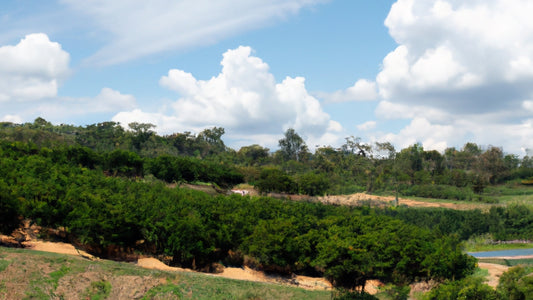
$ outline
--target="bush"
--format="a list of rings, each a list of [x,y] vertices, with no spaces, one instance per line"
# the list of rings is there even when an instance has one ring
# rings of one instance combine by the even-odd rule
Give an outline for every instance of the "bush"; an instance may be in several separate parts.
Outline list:
[[[338,291],[334,292],[333,299],[338,300],[377,300],[380,299],[376,297],[363,291],[364,292],[360,292],[345,290],[336,290]]]
[[[107,155],[106,160],[106,169],[114,175],[126,176],[130,177],[139,176],[143,176],[143,159],[133,152],[121,150],[114,150]]]
[[[291,193],[295,193],[297,190],[297,186],[292,177],[286,174],[282,171],[278,169],[272,168],[266,168],[261,171],[259,180],[257,180],[255,186],[261,193],[270,192]]]
[[[325,174],[316,174],[311,172],[303,175],[298,178],[298,182],[299,188],[300,193],[312,196],[320,195],[324,194],[327,189],[329,188],[330,184]]]
[[[485,300],[498,299],[497,292],[487,285],[482,283],[482,279],[480,278],[471,277],[466,279],[454,281],[448,281],[431,290],[426,297],[427,300],[443,300],[454,299],[469,300],[474,299]]]
[[[413,185],[402,191],[403,194],[407,196],[415,196],[427,198],[448,199],[464,200],[467,201],[472,199],[474,195],[471,189],[452,186],[446,185]]]
[[[157,178],[170,183],[183,181],[188,182],[202,181],[203,182],[211,182],[225,188],[244,182],[244,176],[235,169],[227,166],[211,162],[207,162],[196,158],[186,157],[175,157],[167,155],[163,155],[149,161],[147,169],[151,173]]]

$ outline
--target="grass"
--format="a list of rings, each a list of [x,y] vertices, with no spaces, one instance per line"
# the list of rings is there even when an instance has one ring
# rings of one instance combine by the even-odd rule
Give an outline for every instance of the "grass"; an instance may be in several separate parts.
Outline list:
[[[533,259],[506,259],[486,258],[481,258],[477,261],[487,263],[498,264],[511,267],[511,266],[524,265],[529,266],[533,266]]]
[[[524,249],[533,248],[533,243],[511,243],[507,244],[503,243],[502,244],[494,243],[491,234],[483,234],[485,235],[471,237],[468,241],[465,242],[465,251],[470,252],[475,252],[494,251],[505,250]]]
[[[467,252],[475,252],[494,251],[505,250],[524,249],[533,248],[533,243],[507,244],[487,244],[469,245],[468,242],[465,248]]]
[[[117,294],[137,288],[138,294],[134,298],[151,299],[309,299],[331,299],[331,291],[311,291],[288,286],[264,283],[234,280],[205,274],[188,272],[174,272],[144,269],[130,263],[123,263],[105,260],[95,261],[86,260],[80,257],[20,249],[4,248],[0,247],[0,265],[5,270],[0,273],[0,298],[11,299],[59,299],[63,298],[96,299],[128,298]]]
[[[446,203],[466,205],[474,209],[478,208],[484,210],[485,210],[493,206],[502,206],[514,204],[518,204],[533,207],[533,186],[520,184],[520,179],[503,184],[486,187],[481,197],[487,197],[494,200],[499,203],[487,203],[475,201],[458,200],[454,199],[424,198],[425,197],[407,196],[399,195],[400,198],[433,203]],[[376,193],[376,195],[389,196],[394,196],[394,192],[389,191]]]
[[[26,293],[28,299],[48,299],[52,296],[54,296],[54,291],[57,289],[59,280],[68,273],[71,269],[63,264],[52,264],[48,263],[49,266],[54,267],[60,266],[59,268],[51,272],[46,275],[40,270],[35,270],[31,273],[30,278],[31,280],[29,284],[30,289]],[[46,264],[46,260],[42,260]]]
[[[483,269],[478,267],[471,276],[473,277],[477,277],[486,278],[489,276],[489,272],[488,269]]]
[[[218,299],[222,298],[227,299],[330,299],[330,292],[324,291],[309,291],[302,289],[294,288],[273,284],[261,283],[229,279],[217,277],[206,276],[202,274],[190,274],[181,278],[182,280],[177,291],[183,295],[183,299]]]
[[[84,294],[84,298],[94,300],[100,300],[107,299],[109,296],[111,292],[111,288],[112,288],[110,283],[104,280],[100,281],[91,282],[90,287],[87,288]]]
[[[507,183],[499,185],[493,186],[488,186],[485,190],[484,194],[494,197],[502,203],[507,205],[512,204],[525,204],[523,205],[533,206],[533,186],[522,185],[517,181],[512,181]]]
[[[2,272],[9,266],[10,262],[8,260],[0,259],[0,272]]]
[[[142,300],[144,300],[153,299],[156,295],[161,298],[168,299],[175,299],[173,298],[181,299],[183,296],[182,291],[182,287],[174,284],[169,283],[167,284],[161,285],[154,287],[148,291],[147,292],[143,297]]]

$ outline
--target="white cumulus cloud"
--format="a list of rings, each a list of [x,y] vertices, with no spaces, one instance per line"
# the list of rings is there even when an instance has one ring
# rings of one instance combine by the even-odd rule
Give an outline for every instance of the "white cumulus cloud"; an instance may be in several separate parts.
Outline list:
[[[1,117],[0,120],[2,122],[9,122],[19,124],[23,123],[23,121],[21,117],[17,115],[9,115],[9,114]]]
[[[327,139],[330,143],[343,128],[340,124],[332,120],[328,114],[324,112],[319,101],[309,94],[305,86],[305,79],[301,77],[288,77],[278,84],[270,72],[268,64],[252,54],[252,48],[242,46],[224,53],[221,63],[222,69],[218,75],[208,80],[198,80],[191,74],[181,70],[173,69],[160,79],[160,85],[179,93],[180,97],[170,105],[170,110],[154,113],[150,113],[139,110],[118,113],[112,120],[126,124],[133,121],[149,122],[158,126],[158,131],[169,132],[177,132],[187,130],[197,131],[212,126],[220,126],[225,128],[229,137],[237,137],[250,136],[253,142],[260,142],[264,135],[280,136],[289,127],[293,128],[308,140],[314,143]]]
[[[525,11],[533,10],[533,3],[529,1],[514,0],[508,1],[499,0],[485,1],[478,0],[468,1],[436,0],[399,0],[393,5],[385,23],[391,35],[399,44],[398,48],[389,54],[383,61],[383,69],[377,77],[380,94],[386,99],[417,105],[427,103],[454,112],[495,110],[507,106],[509,102],[520,103],[533,92],[533,85],[524,83],[533,81],[533,40],[529,38],[533,33],[533,21]]]
[[[376,77],[377,88],[381,99],[376,111],[378,117],[388,119],[411,119],[411,123],[396,134],[389,134],[388,137],[402,144],[417,142],[440,149],[445,145],[470,141],[501,146],[512,151],[533,146],[528,130],[533,114],[531,98],[533,91],[533,22],[529,12],[533,11],[533,2],[524,0],[398,0],[393,5],[385,22],[390,34],[399,45],[383,59],[382,69]]]
[[[360,101],[370,101],[378,99],[378,93],[376,83],[365,79],[360,79],[354,83],[354,85],[344,90],[336,91],[332,93],[326,93],[320,92],[316,93],[317,96],[324,99],[329,102],[337,102]]]
[[[39,116],[53,121],[64,122],[69,119],[74,121],[76,117],[108,113],[113,114],[122,110],[132,109],[137,106],[135,98],[131,95],[122,94],[110,88],[104,88],[94,97],[84,97],[78,98],[58,96],[58,89],[61,81],[65,79],[71,72],[69,66],[70,56],[59,43],[50,41],[47,35],[42,33],[26,35],[16,46],[9,45],[0,47],[0,100],[3,115],[0,120],[18,123],[25,121],[30,121]]]
[[[376,127],[377,123],[376,121],[368,121],[366,122],[356,126],[358,130],[362,131],[366,131],[374,129]]]
[[[16,124],[23,120],[30,121],[38,117],[42,117],[50,121],[62,123],[75,121],[81,117],[87,117],[105,114],[114,114],[122,110],[130,109],[134,109],[137,105],[135,97],[131,95],[124,94],[109,88],[103,88],[97,96],[93,97],[70,98],[68,97],[58,97],[47,99],[33,105],[26,105],[22,104],[14,107],[17,113]]]
[[[414,118],[409,125],[404,128],[397,134],[388,134],[384,135],[379,139],[391,141],[401,149],[405,148],[416,143],[421,143],[425,149],[434,149],[439,151],[443,151],[449,146],[448,141],[452,142],[456,140],[456,137],[462,135],[457,130],[457,129],[450,125],[437,125],[431,124],[426,118]]]
[[[46,34],[39,33],[37,34],[29,34],[14,46],[9,45],[0,47],[0,102],[13,101],[29,101],[52,97],[56,97],[59,82],[69,74],[69,67],[70,55],[62,49],[61,45],[55,42],[51,42]]]

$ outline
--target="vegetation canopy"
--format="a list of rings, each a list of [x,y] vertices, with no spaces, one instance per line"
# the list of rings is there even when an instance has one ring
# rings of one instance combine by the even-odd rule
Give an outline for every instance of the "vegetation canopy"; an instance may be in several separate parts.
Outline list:
[[[261,193],[292,193],[313,196],[327,193],[378,192],[470,201],[494,202],[495,183],[525,180],[533,176],[532,160],[504,154],[502,148],[490,147],[484,150],[470,142],[462,150],[447,149],[445,153],[426,151],[418,144],[396,152],[389,143],[369,145],[351,136],[341,148],[321,147],[311,154],[302,139],[293,129],[287,130],[278,151],[272,153],[258,145],[247,146],[235,151],[225,146],[221,139],[225,129],[214,127],[195,135],[188,132],[161,137],[152,131],[153,125],[132,123],[127,131],[117,123],[107,122],[81,127],[66,125],[55,126],[41,118],[32,123],[20,124],[0,123],[0,231],[10,233],[24,217],[49,228],[64,228],[70,240],[89,251],[102,257],[125,259],[126,254],[140,253],[170,257],[169,264],[208,271],[217,263],[258,268],[266,271],[326,276],[335,286],[362,293],[367,282],[373,278],[402,287],[419,280],[455,281],[468,277],[475,268],[475,259],[463,253],[462,242],[470,238],[488,234],[498,240],[533,238],[533,211],[527,206],[494,207],[489,210],[456,211],[441,209],[410,209],[403,207],[377,209],[326,205],[310,201],[296,202],[262,196],[255,197],[225,194],[213,195],[177,187],[173,183],[209,183],[221,192],[243,182],[251,183]]]

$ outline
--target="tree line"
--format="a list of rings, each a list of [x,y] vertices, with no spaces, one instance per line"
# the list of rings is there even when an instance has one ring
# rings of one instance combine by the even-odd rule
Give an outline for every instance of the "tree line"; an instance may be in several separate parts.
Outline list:
[[[87,147],[97,153],[116,151],[115,155],[136,155],[143,159],[157,159],[156,164],[165,160],[176,165],[175,169],[182,165],[193,164],[194,159],[233,167],[233,178],[237,173],[243,176],[242,181],[252,184],[261,192],[295,193],[308,195],[343,194],[358,192],[398,193],[402,195],[471,201],[497,202],[487,191],[487,187],[514,180],[527,184],[533,184],[533,159],[528,156],[521,158],[513,154],[506,154],[501,147],[489,146],[484,148],[474,143],[466,143],[461,149],[447,148],[443,153],[433,150],[425,150],[419,143],[398,151],[389,143],[365,143],[358,138],[348,137],[340,147],[320,146],[312,154],[305,142],[294,129],[288,129],[279,141],[279,149],[275,151],[258,145],[244,146],[237,150],[227,147],[222,140],[225,130],[219,127],[208,128],[197,134],[187,132],[161,136],[154,133],[152,124],[130,123],[127,130],[115,122],[105,122],[84,126],[54,125],[39,117],[33,123],[17,124],[0,122],[0,138],[11,141],[32,142],[39,146],[53,148],[59,145]],[[182,181],[183,174],[172,176],[170,170],[163,170],[159,175],[170,181]],[[214,179],[195,175],[199,180],[214,181]],[[225,179],[229,183],[237,183],[237,178]],[[138,168],[133,168],[127,172],[139,172]]]
[[[42,118],[32,123],[20,124],[0,123],[0,231],[7,233],[16,228],[22,218],[28,218],[42,226],[65,229],[71,241],[100,256],[113,258],[118,255],[112,249],[121,249],[122,253],[139,252],[171,258],[170,264],[208,271],[215,262],[238,266],[246,265],[267,271],[325,276],[336,286],[361,291],[369,279],[378,279],[401,287],[418,280],[454,281],[472,274],[476,261],[462,252],[461,242],[477,235],[489,234],[500,240],[533,238],[533,210],[525,206],[494,207],[489,212],[436,209],[410,209],[402,207],[383,209],[339,207],[310,202],[294,202],[266,197],[216,196],[179,188],[169,188],[168,182],[210,182],[224,190],[246,181],[262,192],[280,192],[319,195],[325,193],[350,193],[355,191],[392,192],[430,197],[485,201],[489,198],[483,191],[498,183],[510,180],[522,180],[526,185],[533,174],[531,158],[505,154],[501,148],[491,147],[484,150],[470,142],[460,150],[448,149],[442,154],[436,151],[427,151],[417,144],[397,152],[390,143],[366,144],[351,136],[340,148],[320,147],[312,154],[295,130],[288,130],[280,141],[280,149],[274,152],[259,145],[244,146],[237,151],[225,146],[222,140],[224,129],[215,127],[195,135],[188,133],[159,136],[152,131],[153,125],[132,123],[127,131],[116,123],[108,122],[81,127],[51,124]]]

